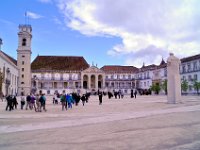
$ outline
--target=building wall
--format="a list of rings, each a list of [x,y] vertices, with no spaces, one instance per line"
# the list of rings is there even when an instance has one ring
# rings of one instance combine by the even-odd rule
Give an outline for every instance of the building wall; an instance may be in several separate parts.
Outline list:
[[[0,53],[0,70],[3,74],[4,77],[2,85],[2,91],[4,95],[6,95],[10,94],[15,95],[17,94],[18,82],[18,70],[17,66],[6,57]]]
[[[66,92],[64,93],[79,92],[81,87],[80,73],[74,72],[70,73],[56,72],[33,72],[32,75],[32,88],[33,92],[40,93],[48,94],[52,95],[56,92],[57,93],[63,93],[64,90]]]
[[[188,82],[189,88],[187,91],[187,93],[191,94],[195,94],[196,92],[196,91],[193,87],[193,81],[196,80],[199,82],[200,82],[200,59],[195,59],[197,60],[194,60],[182,63],[180,67],[181,78],[182,80],[186,80]]]

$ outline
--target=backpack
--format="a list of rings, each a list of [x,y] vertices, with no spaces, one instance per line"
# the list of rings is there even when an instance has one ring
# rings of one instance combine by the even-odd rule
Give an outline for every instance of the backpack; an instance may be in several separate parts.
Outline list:
[[[42,95],[39,99],[39,102],[43,103],[43,98]]]

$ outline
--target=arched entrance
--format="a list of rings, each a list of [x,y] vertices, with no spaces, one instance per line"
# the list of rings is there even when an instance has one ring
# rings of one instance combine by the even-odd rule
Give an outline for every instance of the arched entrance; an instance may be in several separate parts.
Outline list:
[[[98,75],[98,88],[101,89],[102,87],[103,82],[103,78],[102,75]]]
[[[85,75],[83,77],[83,88],[86,89],[88,88],[88,77],[89,76]]]

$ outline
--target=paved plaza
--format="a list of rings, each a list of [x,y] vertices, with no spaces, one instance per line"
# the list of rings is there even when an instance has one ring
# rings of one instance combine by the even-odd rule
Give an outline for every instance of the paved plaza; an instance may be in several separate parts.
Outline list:
[[[105,149],[112,150],[133,150],[161,150],[165,149],[176,150],[200,150],[200,97],[196,96],[186,96],[182,97],[182,103],[178,104],[167,104],[167,96],[140,96],[136,99],[132,99],[128,96],[123,99],[107,99],[107,97],[103,97],[103,105],[99,105],[98,101],[98,97],[92,96],[89,101],[83,108],[81,103],[69,110],[65,111],[61,111],[61,105],[52,105],[52,97],[47,97],[47,112],[37,112],[29,110],[23,110],[5,111],[6,102],[0,102],[0,150],[25,150],[29,149],[40,150],[66,150],[64,149],[77,150],[85,149],[90,150],[100,150]]]

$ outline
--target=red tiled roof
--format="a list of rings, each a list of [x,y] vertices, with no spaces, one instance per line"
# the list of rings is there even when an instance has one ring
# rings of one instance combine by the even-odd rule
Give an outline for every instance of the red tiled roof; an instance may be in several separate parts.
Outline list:
[[[188,62],[193,60],[200,59],[200,54],[196,55],[184,58],[181,59],[181,63],[183,63]]]
[[[16,60],[4,52],[2,51],[0,51],[4,56],[5,56],[12,62],[17,66],[17,60]]]
[[[103,70],[105,72],[111,72],[120,73],[124,73],[137,72],[138,70],[139,69],[133,66],[122,66],[110,65],[106,65],[102,67],[101,70]]]
[[[85,69],[89,67],[89,65],[83,57],[75,56],[37,56],[33,62],[31,64],[31,70],[46,70],[50,71],[51,70],[68,71],[80,71]]]

